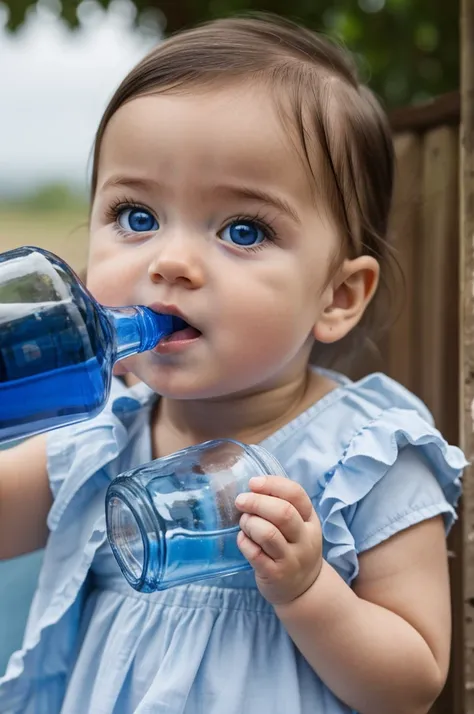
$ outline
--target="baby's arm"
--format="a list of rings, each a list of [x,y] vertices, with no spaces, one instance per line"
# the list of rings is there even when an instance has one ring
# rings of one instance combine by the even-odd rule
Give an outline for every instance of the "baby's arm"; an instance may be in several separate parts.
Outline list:
[[[276,611],[298,648],[328,687],[343,701],[362,714],[426,714],[443,687],[448,669],[450,642],[450,595],[445,535],[442,517],[438,516],[401,532],[360,556],[360,573],[352,591],[329,564],[324,562],[320,575],[309,590],[290,604],[275,607]]]
[[[15,447],[0,452],[0,560],[11,558],[42,548],[46,543],[48,532],[46,521],[49,510],[52,504],[52,496],[49,486],[46,455],[46,435],[39,435]]]
[[[339,698],[362,714],[425,714],[443,686],[447,674],[450,644],[450,606],[446,538],[441,512],[451,516],[452,510],[430,465],[415,447],[406,447],[400,452],[396,461],[350,514],[350,529],[358,555],[359,573],[352,590],[328,562],[322,560],[321,528],[309,498],[299,485],[287,479],[268,477],[260,486],[249,482],[253,493],[244,495],[243,517],[238,542],[254,568],[260,592],[270,601],[297,646],[318,675]]]

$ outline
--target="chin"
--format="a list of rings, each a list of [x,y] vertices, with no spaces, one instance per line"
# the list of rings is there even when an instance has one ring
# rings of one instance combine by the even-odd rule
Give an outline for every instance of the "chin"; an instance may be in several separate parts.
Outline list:
[[[237,391],[229,380],[210,379],[205,379],[201,376],[181,373],[175,373],[167,376],[162,374],[158,376],[143,375],[139,378],[146,383],[151,389],[164,398],[172,400],[187,401],[216,400],[233,394]]]
[[[255,364],[251,370],[248,364],[244,375],[241,370],[242,366],[234,361],[225,363],[226,369],[221,371],[215,363],[207,368],[203,365],[194,369],[191,365],[182,366],[167,364],[163,362],[159,365],[143,359],[142,354],[127,359],[127,369],[134,374],[135,379],[142,381],[155,392],[165,398],[175,400],[218,400],[232,395],[241,396],[254,393],[275,379],[273,372],[267,365]]]
[[[208,398],[208,390],[202,386],[202,381],[187,375],[180,374],[167,375],[160,373],[160,375],[152,374],[151,376],[148,370],[136,373],[138,379],[144,382],[150,388],[159,395],[165,398],[175,400],[196,400]]]

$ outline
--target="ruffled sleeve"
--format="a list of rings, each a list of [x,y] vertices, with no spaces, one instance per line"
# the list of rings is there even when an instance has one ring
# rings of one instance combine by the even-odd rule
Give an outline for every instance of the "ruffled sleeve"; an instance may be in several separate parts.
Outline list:
[[[461,475],[467,463],[461,450],[448,444],[436,428],[413,409],[384,408],[353,435],[339,460],[326,476],[326,483],[318,499],[317,510],[321,520],[326,559],[349,584],[358,574],[358,554],[374,546],[398,532],[421,521],[443,514],[447,532],[456,518],[455,508],[461,492]]]

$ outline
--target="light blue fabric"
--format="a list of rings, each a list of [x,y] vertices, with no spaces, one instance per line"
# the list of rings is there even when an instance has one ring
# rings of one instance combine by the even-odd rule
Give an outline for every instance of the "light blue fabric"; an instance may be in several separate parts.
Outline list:
[[[36,587],[42,560],[42,550],[10,560],[0,561],[0,672],[4,672],[11,654],[21,646],[28,614]]]
[[[0,711],[4,714],[240,714],[347,714],[350,710],[335,698],[300,655],[268,603],[259,595],[251,572],[144,596],[128,588],[113,558],[105,534],[104,497],[107,486],[118,473],[151,459],[150,414],[155,396],[142,384],[128,390],[116,379],[107,408],[95,420],[51,433],[48,444],[48,461],[51,485],[55,498],[48,520],[51,533],[22,649],[12,656],[6,675],[0,680]],[[349,584],[358,573],[358,553],[424,519],[443,513],[448,530],[455,517],[454,507],[460,493],[460,476],[466,462],[460,450],[445,443],[421,402],[395,382],[378,373],[355,383],[333,373],[340,387],[261,443],[281,461],[290,478],[301,483],[312,499],[322,524],[325,557]]]

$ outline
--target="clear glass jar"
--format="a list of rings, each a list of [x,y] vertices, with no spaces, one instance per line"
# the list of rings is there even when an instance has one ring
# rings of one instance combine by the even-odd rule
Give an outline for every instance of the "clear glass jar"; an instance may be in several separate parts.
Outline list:
[[[241,514],[235,506],[235,499],[238,494],[249,490],[249,478],[261,475],[286,475],[281,465],[272,455],[260,446],[251,446],[229,439],[220,439],[190,447],[125,473],[115,479],[108,488],[106,499],[107,534],[114,555],[126,579],[133,588],[142,592],[162,590],[181,584],[236,573],[251,567],[240,551],[236,542]]]

